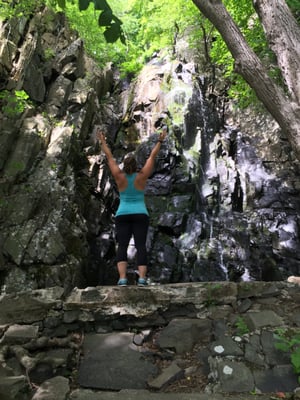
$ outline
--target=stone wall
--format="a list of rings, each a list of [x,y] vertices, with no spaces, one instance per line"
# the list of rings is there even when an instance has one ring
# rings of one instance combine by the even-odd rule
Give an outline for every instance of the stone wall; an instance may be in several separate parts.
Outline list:
[[[75,289],[65,298],[63,288],[59,287],[2,295],[0,299],[1,349],[0,393],[7,399],[39,399],[37,386],[56,385],[66,387],[60,399],[68,399],[66,392],[89,393],[88,388],[93,388],[102,393],[107,390],[144,389],[153,392],[165,393],[175,381],[181,379],[177,391],[184,393],[188,389],[193,392],[222,393],[243,393],[256,392],[269,393],[278,391],[291,392],[297,387],[297,376],[293,371],[290,355],[275,348],[275,332],[280,332],[282,338],[286,331],[289,338],[299,334],[300,324],[300,297],[299,286],[291,283],[280,282],[268,283],[256,282],[248,283],[212,282],[210,283],[178,284],[140,288],[133,286],[125,288],[113,287],[89,287],[85,289]],[[154,375],[133,380],[139,387],[127,386],[130,379],[121,387],[119,378],[112,379],[116,362],[111,367],[110,383],[101,380],[108,363],[101,352],[110,344],[111,356],[118,345],[117,335],[123,333],[129,336],[128,350],[124,352],[126,375],[130,369],[130,357],[126,362],[129,349],[140,352],[139,362],[162,360]],[[98,341],[105,337],[105,343],[98,355],[98,367],[87,377],[80,368],[84,364],[86,369],[92,361],[87,352],[81,352],[91,334]],[[190,384],[202,376],[202,387]]]

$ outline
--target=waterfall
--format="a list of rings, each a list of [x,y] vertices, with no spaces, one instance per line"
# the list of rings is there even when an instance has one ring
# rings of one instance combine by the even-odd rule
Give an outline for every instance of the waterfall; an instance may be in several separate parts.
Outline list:
[[[217,246],[219,257],[219,265],[222,270],[223,271],[226,278],[227,281],[228,279],[228,272],[226,266],[224,265],[223,252],[223,248],[222,244],[218,239],[217,241]]]
[[[264,165],[257,153],[257,144],[263,139],[263,129],[258,130],[255,141],[246,133],[227,121],[222,113],[224,109],[219,98],[211,93],[208,79],[200,76],[194,70],[185,68],[184,62],[174,60],[148,66],[138,81],[140,86],[135,86],[135,97],[126,114],[126,120],[141,142],[136,152],[141,165],[157,140],[152,130],[163,121],[169,126],[169,136],[156,161],[155,170],[147,186],[146,193],[151,221],[152,231],[149,243],[149,274],[153,283],[165,283],[183,281],[252,280],[281,277],[281,272],[277,274],[277,262],[284,269],[285,255],[281,261],[277,254],[283,248],[296,248],[297,242],[291,229],[284,229],[284,223],[280,221],[281,235],[276,242],[277,227],[274,223],[272,205],[280,206],[282,200],[279,193],[285,184],[276,178],[272,165],[275,161],[271,156]],[[292,206],[296,210],[296,190],[286,189],[293,197]],[[117,138],[118,144],[124,141],[122,130]],[[265,222],[261,228],[262,214]]]

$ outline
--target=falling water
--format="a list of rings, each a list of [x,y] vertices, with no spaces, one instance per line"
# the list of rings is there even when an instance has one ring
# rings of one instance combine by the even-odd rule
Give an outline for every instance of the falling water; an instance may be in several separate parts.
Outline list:
[[[226,278],[227,281],[228,279],[228,272],[226,266],[224,265],[223,252],[223,248],[222,244],[218,239],[217,241],[217,246],[219,257],[219,265],[221,269],[224,273]]]
[[[248,268],[245,268],[245,271],[241,278],[241,280],[247,282],[247,281],[251,281],[252,279],[249,272]]]

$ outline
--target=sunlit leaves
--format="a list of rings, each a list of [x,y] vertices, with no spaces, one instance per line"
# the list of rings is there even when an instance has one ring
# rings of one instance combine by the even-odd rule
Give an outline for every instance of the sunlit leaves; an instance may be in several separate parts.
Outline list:
[[[275,73],[276,63],[273,53],[268,47],[263,28],[257,15],[253,7],[252,0],[239,0],[238,4],[235,0],[223,0],[223,3],[242,33],[250,47],[252,48],[269,71],[270,76],[278,76],[278,72]],[[228,91],[229,96],[237,101],[239,107],[243,108],[256,101],[256,97],[254,93],[247,83],[238,75],[234,73],[234,60],[220,34],[216,31],[210,54],[213,63],[219,65],[222,71],[222,75],[227,78],[230,89]]]
[[[99,26],[99,18],[100,13],[90,6],[87,10],[80,12],[77,4],[68,3],[65,11],[71,26],[79,32],[80,37],[84,40],[85,48],[89,55],[93,57],[102,67],[108,62],[111,61],[119,65],[125,51],[124,45],[118,40],[114,42],[111,40],[116,38],[116,34],[112,31],[113,38],[110,40],[110,32],[106,33],[107,27],[103,26]],[[106,41],[105,34],[109,42]],[[122,36],[120,38],[122,41]]]
[[[110,61],[118,65],[123,73],[136,73],[153,54],[163,49],[171,53],[175,35],[182,36],[188,28],[189,34],[185,39],[194,41],[194,47],[201,47],[199,39],[201,35],[198,22],[203,18],[191,0],[155,0],[151,1],[131,0],[122,1],[118,0],[94,0],[95,7],[89,7],[78,15],[75,4],[71,6],[69,2],[66,12],[71,21],[74,28],[79,31],[80,36],[84,39],[86,48],[99,62],[104,63]],[[102,35],[97,32],[97,23],[107,42],[102,40]]]
[[[46,3],[45,2],[44,0],[20,0],[13,2],[10,1],[12,0],[0,0],[0,17],[3,19],[15,17],[20,18],[24,16],[25,17],[33,13],[35,9]]]
[[[127,69],[131,65],[136,65],[137,61],[141,63],[150,58],[155,52],[159,52],[163,49],[171,54],[174,43],[174,38],[177,36],[182,37],[188,28],[189,33],[199,30],[199,22],[201,15],[195,6],[192,1],[182,0],[169,0],[163,1],[159,0],[145,1],[136,0],[132,5],[131,17],[129,17],[130,25],[125,22],[125,15],[123,18],[125,27],[123,27],[128,37],[129,55],[126,61]],[[193,35],[186,35],[188,41]],[[136,19],[131,18],[134,15]]]
[[[0,92],[0,100],[1,108],[3,112],[6,116],[11,117],[11,118],[16,117],[23,113],[26,108],[30,106],[29,96],[24,90],[18,91],[16,90],[11,92],[7,90],[3,90],[5,91]]]
[[[107,0],[78,0],[78,8],[80,12],[87,12],[91,3],[95,11],[101,11],[98,17],[98,24],[100,28],[105,26],[104,36],[107,42],[110,43],[116,42],[119,38],[123,44],[125,41],[125,36],[121,28],[122,22],[117,16],[115,16]],[[53,4],[57,4],[58,6],[66,11],[67,7],[66,1],[73,6],[74,1],[70,0],[49,0],[53,6]],[[84,18],[84,15],[81,16]]]

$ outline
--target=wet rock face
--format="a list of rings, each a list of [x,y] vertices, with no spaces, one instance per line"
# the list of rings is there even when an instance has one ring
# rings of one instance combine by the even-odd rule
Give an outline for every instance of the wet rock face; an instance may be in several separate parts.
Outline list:
[[[44,9],[28,20],[7,22],[1,26],[0,68],[1,74],[1,90],[8,90],[1,101],[0,172],[0,222],[0,282],[2,291],[11,292],[19,291],[25,287],[35,289],[60,285],[68,292],[76,286],[110,285],[116,283],[114,216],[118,203],[118,193],[108,170],[105,158],[95,140],[95,124],[106,128],[108,141],[120,164],[125,153],[135,151],[139,166],[143,165],[157,139],[156,131],[163,123],[169,126],[169,134],[156,160],[155,168],[146,188],[146,200],[151,222],[147,243],[149,254],[149,278],[155,283],[225,280],[280,280],[291,274],[300,275],[299,258],[299,165],[277,126],[268,118],[249,110],[241,112],[231,109],[230,103],[221,115],[220,99],[210,92],[209,77],[202,77],[195,62],[154,58],[143,70],[137,79],[125,89],[115,81],[113,70],[100,71],[85,55],[82,40],[69,29],[62,15],[55,15]],[[30,97],[19,101],[25,107],[20,110],[16,107],[9,115],[5,111],[10,93],[25,90]],[[129,280],[135,280],[135,251],[130,247]]]
[[[299,164],[275,124],[267,117],[248,110],[241,112],[232,111],[229,106],[223,116],[226,124],[221,123],[222,117],[210,100],[209,86],[205,78],[200,78],[196,68],[178,61],[146,66],[132,91],[137,94],[127,112],[136,130],[151,130],[166,120],[172,128],[166,144],[169,156],[164,148],[160,162],[147,188],[147,202],[150,213],[152,229],[149,236],[150,272],[154,281],[161,282],[223,280],[280,280],[291,274],[299,274],[299,181],[298,176]],[[147,84],[153,87],[156,78],[162,80],[161,91],[155,90],[156,97],[148,97]],[[136,111],[142,109],[146,112],[136,120]],[[159,116],[155,123],[146,116]],[[164,104],[158,114],[157,104]],[[170,164],[160,164],[169,159]]]

